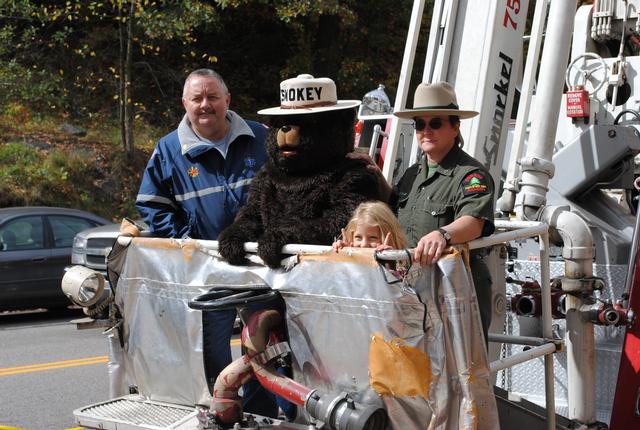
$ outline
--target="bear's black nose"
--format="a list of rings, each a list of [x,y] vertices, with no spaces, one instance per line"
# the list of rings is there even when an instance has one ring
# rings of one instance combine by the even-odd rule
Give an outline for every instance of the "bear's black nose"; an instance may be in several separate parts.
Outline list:
[[[287,125],[285,125],[280,128],[283,133],[286,133],[291,130],[291,126]]]

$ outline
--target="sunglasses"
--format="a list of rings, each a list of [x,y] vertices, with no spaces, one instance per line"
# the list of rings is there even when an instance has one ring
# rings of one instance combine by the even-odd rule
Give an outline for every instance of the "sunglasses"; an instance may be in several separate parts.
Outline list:
[[[431,119],[428,123],[422,118],[414,118],[414,129],[420,132],[425,130],[427,126],[432,130],[437,130],[441,128],[444,122],[445,121],[441,118],[436,117]]]

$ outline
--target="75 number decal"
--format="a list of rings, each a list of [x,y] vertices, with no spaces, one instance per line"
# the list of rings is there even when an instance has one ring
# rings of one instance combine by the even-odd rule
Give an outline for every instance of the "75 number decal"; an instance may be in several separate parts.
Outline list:
[[[510,27],[515,30],[517,29],[517,24],[510,12],[511,11],[514,16],[519,14],[520,10],[520,0],[507,0],[505,11],[504,15],[503,26],[507,28]]]

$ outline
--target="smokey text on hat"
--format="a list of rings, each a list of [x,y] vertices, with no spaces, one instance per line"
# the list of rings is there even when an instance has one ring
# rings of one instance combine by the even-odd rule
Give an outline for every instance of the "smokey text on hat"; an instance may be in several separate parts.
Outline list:
[[[318,101],[322,100],[322,86],[314,86],[316,87],[292,88],[281,88],[281,102],[304,101]]]

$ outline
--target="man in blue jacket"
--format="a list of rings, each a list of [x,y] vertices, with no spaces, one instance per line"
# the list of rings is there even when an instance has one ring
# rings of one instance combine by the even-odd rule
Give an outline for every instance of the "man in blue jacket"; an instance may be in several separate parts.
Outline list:
[[[186,79],[182,100],[186,113],[177,129],[160,139],[144,173],[136,204],[137,208],[155,236],[216,240],[220,231],[232,223],[240,207],[246,203],[251,181],[266,159],[265,139],[267,130],[264,125],[251,121],[246,121],[234,112],[228,109],[231,97],[222,78],[214,70],[200,69],[191,73]]]
[[[267,158],[265,143],[267,128],[259,123],[245,120],[229,109],[231,96],[221,76],[211,69],[198,69],[189,74],[185,82],[182,101],[186,113],[177,129],[160,139],[147,165],[136,201],[136,206],[154,236],[216,240],[220,232],[232,223],[241,206],[246,203],[252,179]],[[235,314],[234,310],[203,313],[203,350],[206,376],[211,389],[218,375],[231,361],[230,341]],[[274,397],[253,381],[244,386],[245,411],[276,417],[277,408]]]

